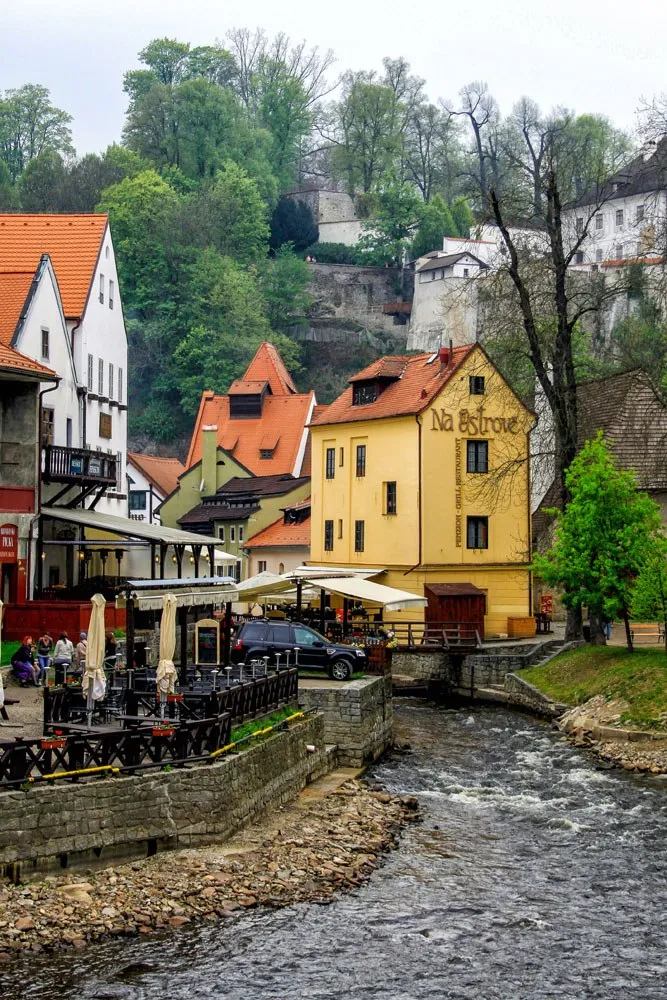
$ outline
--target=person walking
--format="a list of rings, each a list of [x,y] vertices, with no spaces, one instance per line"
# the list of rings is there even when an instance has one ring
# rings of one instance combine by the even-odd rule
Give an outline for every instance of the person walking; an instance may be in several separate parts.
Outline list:
[[[65,683],[66,679],[67,667],[71,668],[75,652],[74,646],[68,636],[68,632],[61,632],[59,639],[56,644],[53,655],[54,666],[56,671],[56,683]]]
[[[34,664],[33,645],[33,641],[31,636],[25,636],[20,647],[16,650],[11,659],[12,672],[22,687],[28,687],[31,683],[36,685],[37,681],[38,671]]]
[[[51,654],[53,647],[53,640],[47,631],[38,639],[37,651],[38,671],[37,686],[41,686],[45,685],[48,677],[48,672],[51,661]]]

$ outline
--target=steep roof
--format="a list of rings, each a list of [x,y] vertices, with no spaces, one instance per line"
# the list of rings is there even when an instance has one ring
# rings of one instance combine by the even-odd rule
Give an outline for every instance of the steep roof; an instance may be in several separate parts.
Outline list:
[[[34,271],[22,271],[0,272],[0,342],[9,345],[12,339],[25,304],[35,273]]]
[[[459,252],[446,255],[441,255],[431,259],[419,267],[416,271],[419,273],[453,265],[463,258],[467,257],[482,268],[487,268],[487,265],[477,256],[466,250]]]
[[[230,414],[230,395],[217,395],[209,390],[203,393],[187,459],[188,469],[201,459],[203,426],[217,426],[217,443],[252,473],[259,476],[300,473],[304,463],[299,460],[305,430],[311,417],[315,399],[314,392],[299,394],[276,348],[268,343],[262,343],[258,349],[243,378],[233,382],[228,393],[232,395],[262,395],[268,384],[268,388],[262,398],[261,416],[232,418]],[[260,452],[272,451],[271,457],[261,457]]]
[[[233,477],[220,487],[215,494],[216,499],[231,496],[250,494],[257,497],[266,496],[282,495],[291,491],[307,482],[307,477],[296,478],[290,475],[270,475],[266,476],[244,477]]]
[[[416,414],[427,408],[442,389],[473,351],[479,349],[476,343],[453,348],[450,363],[443,367],[436,354],[422,354],[411,356],[395,356],[375,362],[352,377],[351,381],[370,381],[384,377],[377,372],[384,370],[379,362],[391,362],[391,370],[398,370],[398,360],[403,364],[402,373],[384,389],[373,403],[362,405],[353,405],[353,385],[347,389],[318,416],[311,419],[311,426],[321,426],[331,424],[361,421]]]
[[[298,390],[281,357],[274,345],[264,341],[259,347],[245,374],[243,381],[268,381],[273,395],[297,394]]]
[[[49,253],[59,285],[64,312],[67,318],[82,317],[109,217],[101,214],[39,214],[0,214],[0,273],[29,272],[34,275],[42,255]]]
[[[132,452],[128,452],[128,461],[138,468],[148,481],[165,497],[175,490],[178,484],[178,478],[185,470],[185,466],[176,458],[152,456]]]
[[[307,483],[307,477],[296,478],[289,475],[274,475],[253,477],[233,477],[214,494],[206,498],[177,520],[179,524],[206,524],[222,520],[244,520],[257,510],[263,497],[278,496],[289,493]]]
[[[615,173],[602,185],[590,189],[577,201],[577,205],[582,206],[600,204],[604,201],[617,199],[639,194],[667,190],[667,139],[663,138],[659,142],[646,146],[634,158]]]
[[[22,354],[0,341],[0,370],[39,378],[45,381],[55,381],[59,378],[54,371]]]
[[[310,516],[299,522],[285,522],[284,518],[280,518],[252,537],[245,544],[245,548],[254,548],[300,546],[309,548],[311,536],[311,522]]]

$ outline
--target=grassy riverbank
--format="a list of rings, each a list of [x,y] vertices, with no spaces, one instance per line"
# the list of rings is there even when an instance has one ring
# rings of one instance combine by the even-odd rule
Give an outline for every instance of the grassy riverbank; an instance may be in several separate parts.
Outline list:
[[[564,653],[542,666],[535,666],[521,672],[521,676],[556,701],[571,705],[580,705],[596,695],[623,701],[627,706],[622,713],[619,721],[645,728],[667,728],[667,657],[661,649],[636,649],[631,653],[620,647],[595,647],[585,646]]]

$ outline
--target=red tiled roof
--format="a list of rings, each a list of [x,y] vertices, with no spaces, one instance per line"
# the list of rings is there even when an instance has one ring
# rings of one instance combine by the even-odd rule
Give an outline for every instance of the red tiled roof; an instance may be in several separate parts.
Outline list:
[[[178,484],[178,478],[185,470],[185,466],[176,458],[152,456],[130,452],[128,452],[128,461],[135,465],[156,488],[160,492],[166,496],[175,490]]]
[[[32,271],[17,271],[0,273],[0,342],[9,345],[15,331],[36,271]]]
[[[44,377],[44,380],[55,381],[57,377],[56,373],[51,369],[29,358],[0,341],[0,369],[14,372],[23,373],[27,375]]]
[[[352,383],[356,381],[361,381],[374,379],[393,378],[399,378],[403,373],[407,365],[408,357],[404,356],[386,356],[377,360],[351,377],[348,381]]]
[[[256,548],[290,546],[298,546],[309,547],[311,535],[310,524],[310,517],[296,523],[285,523],[283,517],[274,522],[248,540],[245,544],[245,548]]]
[[[402,376],[388,386],[373,403],[353,406],[353,386],[348,388],[326,408],[325,412],[311,420],[311,426],[360,421],[419,413],[428,406],[471,353],[478,348],[476,343],[453,348],[453,356],[449,364],[443,368],[437,355],[425,354],[403,357],[404,369]],[[353,377],[352,381],[357,381],[360,375],[369,380],[379,377],[374,370],[378,361]],[[396,362],[397,358],[393,357],[387,360]]]
[[[268,380],[250,380],[245,379],[241,380],[235,380],[229,388],[229,395],[260,395],[268,383]]]
[[[49,253],[59,285],[65,316],[69,318],[80,317],[83,313],[108,220],[105,214],[0,214],[0,272],[35,272],[42,255]]]
[[[301,476],[311,477],[311,462],[312,458],[311,435],[308,434],[301,472]],[[319,404],[314,406],[311,419],[311,423],[328,408],[326,404]]]
[[[296,394],[298,391],[292,378],[287,370],[281,357],[274,345],[264,341],[259,347],[245,374],[243,381],[251,381],[255,380],[268,381],[274,395]]]

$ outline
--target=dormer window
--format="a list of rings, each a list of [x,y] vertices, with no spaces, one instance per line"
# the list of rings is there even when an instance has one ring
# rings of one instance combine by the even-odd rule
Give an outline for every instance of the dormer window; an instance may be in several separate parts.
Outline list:
[[[268,460],[273,459],[274,453],[273,449],[260,449],[260,460]]]
[[[377,400],[379,393],[377,383],[373,382],[367,383],[362,382],[353,384],[353,405],[358,406],[367,405],[373,403]]]

